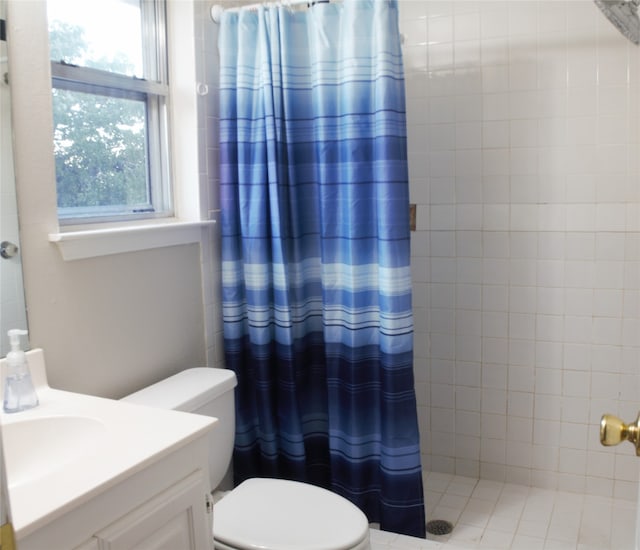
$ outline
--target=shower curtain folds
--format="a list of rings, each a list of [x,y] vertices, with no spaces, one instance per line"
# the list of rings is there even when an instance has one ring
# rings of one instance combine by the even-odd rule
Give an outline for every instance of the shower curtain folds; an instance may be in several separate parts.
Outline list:
[[[396,0],[345,0],[338,4],[318,4],[304,11],[275,6],[223,12],[220,27],[220,155],[223,308],[225,360],[238,376],[234,470],[236,483],[257,475],[300,480],[327,487],[351,500],[384,529],[417,536],[425,534],[419,438],[413,376],[413,327],[409,257],[408,186],[403,72]]]

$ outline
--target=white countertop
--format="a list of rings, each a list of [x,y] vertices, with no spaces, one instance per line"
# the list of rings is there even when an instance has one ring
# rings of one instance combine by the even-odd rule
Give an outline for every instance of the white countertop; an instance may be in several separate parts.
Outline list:
[[[28,351],[29,363],[40,403],[38,407],[17,413],[0,413],[12,521],[17,540],[31,533],[185,445],[205,435],[216,424],[216,419],[187,413],[152,408],[129,403],[57,390],[47,387],[42,350]],[[60,426],[59,433],[53,434],[47,433],[37,441],[31,441],[29,422],[34,426]],[[88,433],[77,442],[64,432],[66,425],[66,416],[81,434],[86,427]],[[19,426],[24,421],[24,428]]]

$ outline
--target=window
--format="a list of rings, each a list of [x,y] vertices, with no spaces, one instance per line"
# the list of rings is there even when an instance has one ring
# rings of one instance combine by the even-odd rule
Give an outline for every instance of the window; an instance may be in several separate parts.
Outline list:
[[[167,104],[168,98],[165,10],[164,0],[47,0],[52,73],[54,136],[58,217],[62,224],[166,217],[173,214],[169,181]]]

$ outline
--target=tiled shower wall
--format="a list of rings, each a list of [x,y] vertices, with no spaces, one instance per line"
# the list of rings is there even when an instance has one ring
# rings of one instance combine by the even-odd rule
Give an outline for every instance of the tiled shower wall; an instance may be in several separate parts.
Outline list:
[[[590,0],[554,1],[400,1],[401,30],[404,35],[411,198],[418,205],[417,231],[412,234],[415,328],[415,363],[424,466],[431,470],[601,495],[636,499],[639,462],[630,443],[607,449],[599,445],[599,416],[607,411],[632,421],[640,410],[639,381],[640,357],[640,50],[619,34]]]
[[[200,194],[202,214],[205,219],[219,219],[219,145],[218,138],[219,114],[218,73],[219,69],[218,38],[219,25],[211,19],[211,9],[214,4],[227,8],[252,3],[254,0],[194,0],[194,21],[196,72],[198,91],[198,127]],[[224,367],[224,359],[221,294],[220,232],[218,223],[202,229],[202,242],[201,255],[207,353],[207,365],[211,367]]]
[[[212,20],[211,9],[214,4],[227,8],[254,3],[254,0],[194,0],[194,20],[196,75],[199,95],[198,106],[198,129],[200,193],[202,215],[207,219],[217,219],[219,215],[219,143],[218,139],[219,115],[218,73],[219,69],[218,40],[219,25]],[[219,225],[215,224],[202,229],[202,246],[201,251],[203,292],[207,353],[207,365],[211,367],[224,367],[224,357],[221,294],[220,236]]]
[[[218,100],[217,87],[219,64],[217,48],[218,26],[211,19],[210,10],[213,2],[205,0],[194,0],[194,21],[196,72],[199,87],[198,110],[198,138],[200,167],[199,168],[201,203],[206,211],[206,218],[215,219],[218,215],[219,202],[218,197],[219,180],[218,175]],[[205,316],[205,339],[207,347],[207,365],[211,367],[222,367],[224,362],[220,284],[221,277],[219,257],[219,235],[218,224],[202,229],[201,259],[202,263],[203,298]]]

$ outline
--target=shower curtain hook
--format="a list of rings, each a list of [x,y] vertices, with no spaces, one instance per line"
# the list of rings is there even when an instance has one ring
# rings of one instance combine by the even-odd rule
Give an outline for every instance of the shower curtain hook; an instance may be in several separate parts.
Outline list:
[[[212,19],[214,23],[220,23],[224,9],[221,5],[217,4],[215,4],[211,6],[210,11],[211,19]]]

